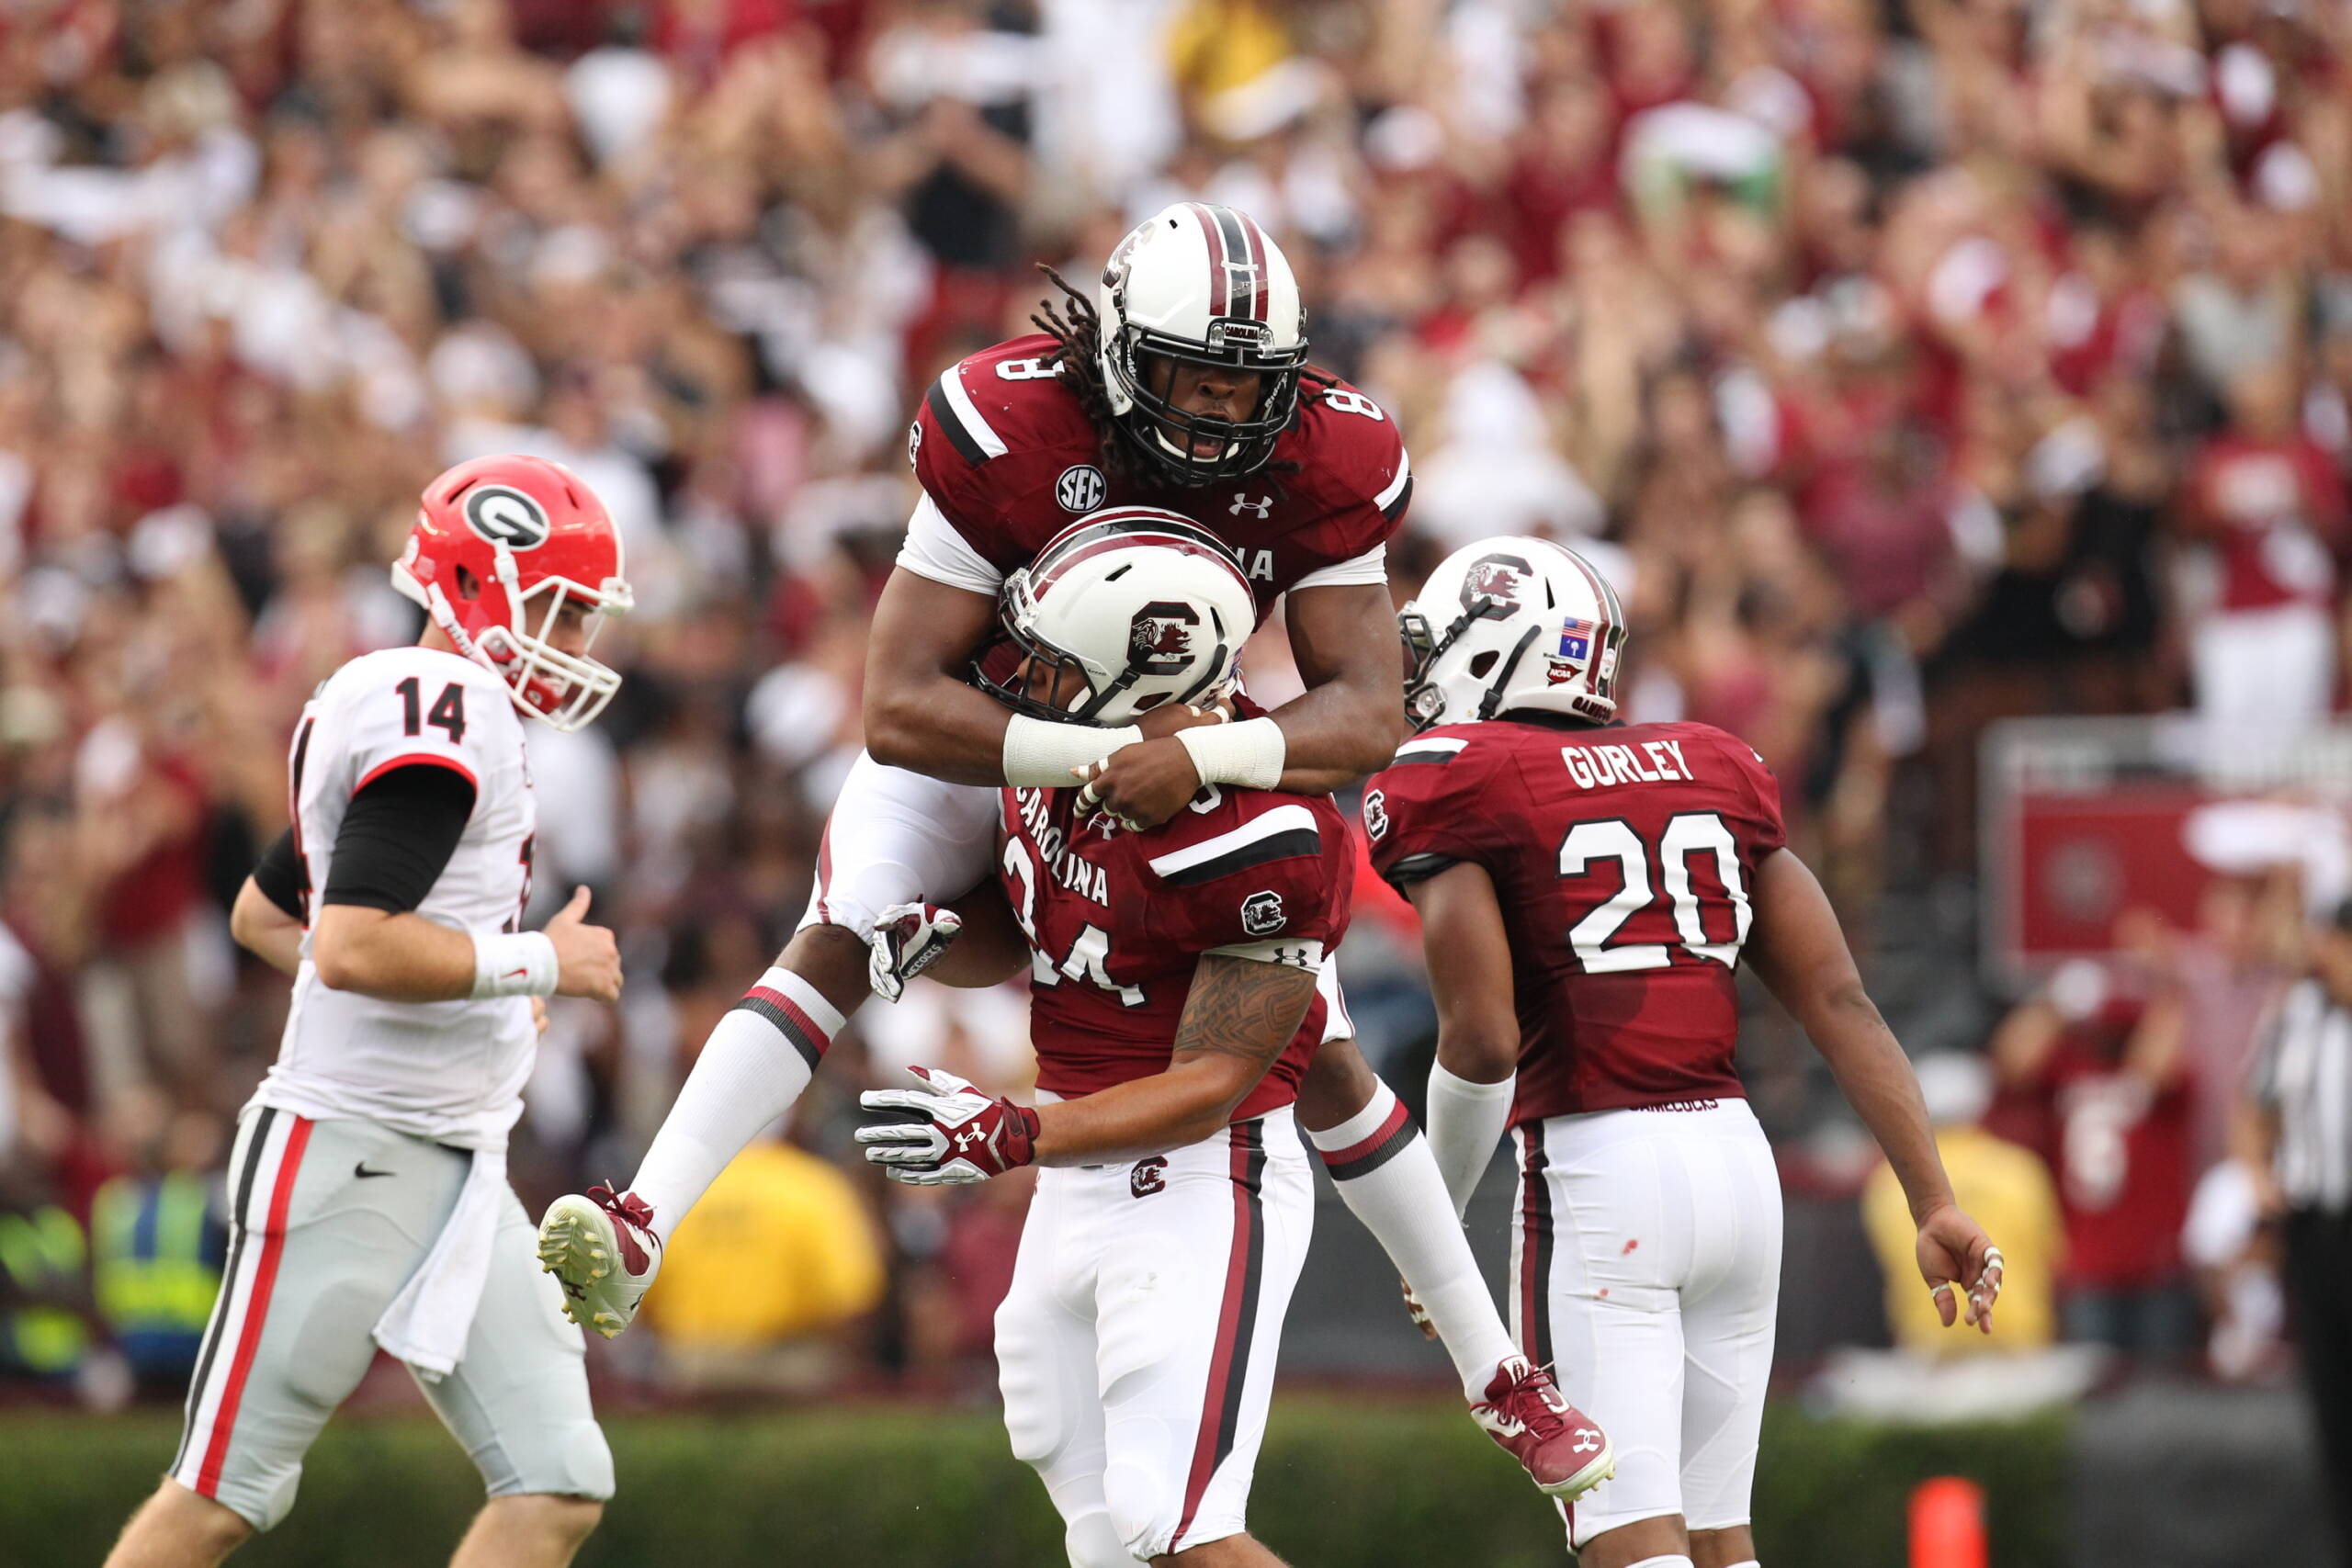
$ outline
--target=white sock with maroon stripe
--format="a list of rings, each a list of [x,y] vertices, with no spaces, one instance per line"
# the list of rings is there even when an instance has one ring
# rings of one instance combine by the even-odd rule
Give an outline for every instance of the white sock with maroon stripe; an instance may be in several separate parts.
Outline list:
[[[1308,1134],[1342,1198],[1394,1262],[1432,1323],[1472,1400],[1483,1399],[1498,1362],[1517,1352],[1478,1268],[1429,1145],[1390,1088],[1382,1082],[1365,1109],[1335,1128]]]
[[[813,986],[791,971],[772,966],[713,1030],[635,1177],[630,1189],[652,1207],[657,1231],[666,1237],[730,1161],[765,1127],[790,1109],[812,1079],[813,1070],[845,1021]]]

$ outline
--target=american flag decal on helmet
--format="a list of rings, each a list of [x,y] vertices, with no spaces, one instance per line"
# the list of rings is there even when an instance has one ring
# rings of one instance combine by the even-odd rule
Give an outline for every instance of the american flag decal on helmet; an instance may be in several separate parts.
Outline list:
[[[1567,617],[1564,620],[1558,648],[1559,657],[1582,662],[1589,660],[1596,626],[1593,621],[1576,617]]]

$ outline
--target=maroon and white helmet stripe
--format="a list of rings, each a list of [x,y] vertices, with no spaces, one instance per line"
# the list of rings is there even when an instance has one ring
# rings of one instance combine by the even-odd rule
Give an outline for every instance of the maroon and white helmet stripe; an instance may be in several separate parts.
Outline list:
[[[1269,320],[1271,289],[1264,237],[1252,219],[1236,209],[1219,205],[1191,203],[1186,205],[1202,225],[1206,238],[1211,277],[1209,299],[1221,302],[1211,313],[1216,317],[1262,321]]]
[[[1248,593],[1250,587],[1228,551],[1209,545],[1190,532],[1166,529],[1164,524],[1185,521],[1152,508],[1139,507],[1096,512],[1067,529],[1068,544],[1051,540],[1040,553],[1033,571],[1032,592],[1043,595],[1069,569],[1105,551],[1140,547],[1168,547],[1213,561],[1227,570]],[[1130,530],[1092,538],[1078,537],[1108,525],[1131,524]]]

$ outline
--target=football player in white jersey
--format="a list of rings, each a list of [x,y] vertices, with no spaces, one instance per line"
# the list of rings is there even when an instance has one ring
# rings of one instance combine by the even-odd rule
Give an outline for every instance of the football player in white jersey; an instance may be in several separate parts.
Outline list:
[[[504,1179],[504,1146],[537,1048],[538,997],[617,998],[622,975],[612,932],[585,923],[585,888],[539,933],[518,929],[530,879],[535,810],[522,715],[570,730],[594,719],[620,680],[586,652],[602,615],[630,607],[617,532],[596,496],[563,468],[529,457],[492,457],[459,465],[429,487],[392,580],[429,617],[419,645],[360,656],[323,682],[305,708],[289,750],[292,826],[243,887],[232,918],[236,940],[295,978],[279,1057],[242,1115],[230,1166],[232,1244],[188,1396],[183,1439],[162,1485],[127,1525],[107,1568],[209,1568],[291,1507],[307,1449],[381,1348],[402,1360],[483,1474],[490,1498],[452,1559],[462,1568],[561,1568],[591,1530],[614,1486],[611,1458],[590,1408],[581,1337],[533,1255],[534,1229]]]

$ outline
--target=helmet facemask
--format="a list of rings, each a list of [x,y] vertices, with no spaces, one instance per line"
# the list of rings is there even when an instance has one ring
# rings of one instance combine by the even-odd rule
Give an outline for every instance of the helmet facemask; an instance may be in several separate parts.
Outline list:
[[[521,586],[514,552],[501,544],[494,549],[496,584],[482,586],[461,615],[435,581],[429,590],[433,617],[463,655],[489,670],[505,683],[519,708],[567,734],[585,727],[599,716],[620,687],[622,677],[617,671],[587,655],[607,615],[627,613],[634,604],[627,582],[615,579],[594,587],[560,577],[545,577],[526,589]],[[578,652],[566,652],[554,644],[559,620],[571,602],[587,606]],[[506,614],[497,614],[502,596]]]
[[[1506,619],[1514,610],[1492,599],[1479,598],[1474,605],[1457,615],[1442,634],[1432,635],[1429,621],[1416,604],[1409,604],[1397,615],[1407,665],[1405,705],[1408,720],[1417,734],[1439,722],[1445,707],[1442,688],[1429,676],[1435,665],[1476,622],[1485,619]],[[1482,721],[1493,716],[1512,673],[1541,629],[1531,626],[1518,639],[1508,654],[1498,656],[1492,651],[1474,657],[1471,673],[1481,680],[1491,675],[1476,717]],[[1491,660],[1487,669],[1476,668],[1479,658]]]
[[[1304,343],[1288,351],[1274,349],[1263,323],[1218,320],[1211,323],[1207,346],[1123,323],[1107,324],[1102,360],[1116,392],[1127,405],[1117,422],[1121,433],[1164,479],[1180,486],[1195,487],[1245,477],[1263,468],[1297,410],[1300,378],[1306,352]],[[1248,418],[1237,421],[1188,412],[1173,400],[1174,384],[1185,364],[1259,375],[1261,383],[1255,407]]]

